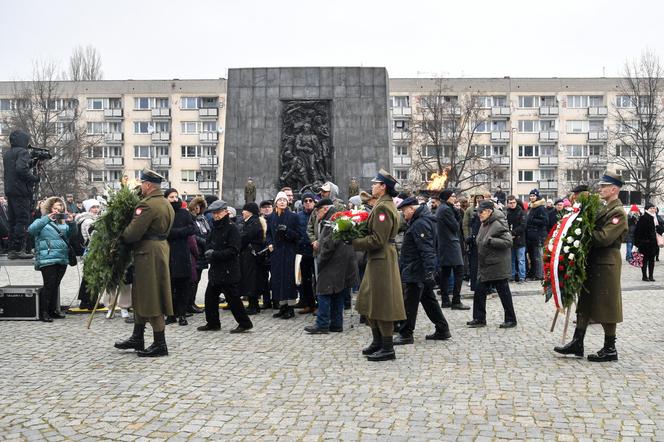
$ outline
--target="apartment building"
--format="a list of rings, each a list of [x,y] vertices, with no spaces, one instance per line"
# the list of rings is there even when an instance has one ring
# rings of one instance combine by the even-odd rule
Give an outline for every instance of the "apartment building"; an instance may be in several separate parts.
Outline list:
[[[495,165],[490,176],[476,176],[478,186],[471,193],[494,189],[500,185],[506,192],[525,197],[534,187],[547,197],[562,195],[580,182],[597,180],[608,166],[619,171],[628,182],[622,199],[640,203],[640,196],[629,184],[640,177],[632,177],[615,163],[615,156],[625,156],[625,150],[617,140],[612,140],[611,134],[616,126],[615,109],[630,106],[630,98],[621,94],[619,79],[599,78],[508,78],[446,79],[442,82],[435,79],[390,79],[390,86],[393,126],[393,172],[398,179],[425,182],[427,175],[414,166],[415,158],[426,155],[427,146],[418,141],[411,128],[421,110],[421,99],[444,90],[444,96],[451,99],[474,98],[482,110],[483,120],[478,126],[473,142],[478,150]]]
[[[413,135],[413,126],[421,112],[421,99],[442,87],[446,98],[452,100],[472,96],[479,104],[485,117],[473,140],[475,149],[495,165],[489,176],[478,175],[472,193],[496,188],[499,184],[505,191],[524,197],[536,186],[546,196],[554,197],[568,191],[578,182],[596,180],[608,166],[623,173],[628,183],[623,202],[639,202],[639,195],[629,184],[640,177],[631,177],[615,164],[615,156],[625,156],[625,149],[611,137],[616,108],[629,107],[631,100],[620,93],[620,80],[615,78],[505,78],[431,79],[390,79],[393,154],[390,162],[397,179],[424,184],[429,176],[414,167],[414,158],[427,155],[427,147]],[[65,98],[58,106],[68,110],[57,117],[64,122],[76,110],[85,126],[87,136],[99,141],[88,153],[93,165],[89,178],[92,187],[117,187],[123,173],[135,178],[143,167],[151,167],[169,179],[163,186],[171,186],[189,194],[220,193],[224,139],[226,79],[176,80],[124,80],[58,83]],[[0,82],[0,122],[17,103],[15,96],[16,85],[12,82]],[[0,147],[6,146],[9,128],[0,124]]]
[[[78,115],[81,124],[85,125],[85,135],[95,142],[88,152],[91,165],[89,176],[90,186],[101,190],[106,187],[118,188],[123,174],[135,179],[143,167],[150,167],[167,178],[162,187],[176,187],[181,193],[194,194],[209,193],[220,194],[226,94],[226,79],[177,80],[142,80],[71,82],[58,82],[59,93],[67,100],[54,108],[65,107],[57,115],[56,128]],[[11,82],[0,82],[0,122],[16,106],[22,105],[14,98],[16,85]],[[0,126],[0,146],[6,146],[9,128]]]

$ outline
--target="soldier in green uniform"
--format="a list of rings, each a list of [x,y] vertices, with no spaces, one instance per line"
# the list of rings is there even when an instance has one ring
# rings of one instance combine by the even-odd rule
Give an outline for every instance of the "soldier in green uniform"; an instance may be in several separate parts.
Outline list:
[[[578,357],[584,357],[584,339],[587,326],[590,320],[602,324],[605,335],[603,348],[595,354],[588,355],[588,360],[594,362],[616,361],[618,357],[615,346],[616,334],[616,324],[622,322],[621,275],[621,261],[620,247],[628,231],[626,214],[618,195],[623,182],[619,175],[607,171],[599,181],[599,195],[606,204],[597,214],[595,230],[592,235],[592,244],[588,258],[587,278],[579,296],[577,308],[577,322],[573,340],[565,346],[553,348],[558,353],[566,355],[572,354]]]
[[[140,173],[142,199],[135,210],[132,221],[125,229],[121,236],[121,240],[132,246],[135,271],[132,289],[132,304],[135,314],[134,332],[129,339],[115,343],[115,347],[121,349],[134,349],[140,357],[153,357],[169,355],[165,339],[165,324],[164,317],[173,315],[170,283],[169,260],[169,247],[166,240],[174,220],[174,210],[164,197],[160,185],[164,178],[152,170],[144,169]],[[144,350],[144,333],[146,321],[152,325],[154,336],[154,343]]]
[[[372,195],[377,201],[368,219],[368,236],[353,240],[352,245],[356,251],[367,251],[368,258],[357,301],[356,308],[359,313],[366,316],[372,330],[373,342],[361,352],[371,361],[379,361],[395,359],[393,344],[394,321],[400,321],[406,319],[398,261],[394,238],[399,230],[399,215],[391,197],[396,196],[395,186],[398,181],[382,168],[372,182]]]

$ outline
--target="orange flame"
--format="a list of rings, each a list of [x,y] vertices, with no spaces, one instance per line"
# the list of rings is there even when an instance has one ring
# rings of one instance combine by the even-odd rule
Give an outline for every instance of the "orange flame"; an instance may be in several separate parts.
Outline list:
[[[447,181],[448,175],[448,170],[444,170],[441,174],[435,173],[431,173],[430,180],[427,185],[427,190],[436,191],[440,191],[444,189]]]

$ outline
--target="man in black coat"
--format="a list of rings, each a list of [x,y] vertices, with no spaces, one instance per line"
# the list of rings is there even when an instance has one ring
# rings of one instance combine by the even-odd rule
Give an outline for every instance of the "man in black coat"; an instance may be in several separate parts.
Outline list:
[[[537,280],[542,280],[543,276],[542,247],[544,241],[548,233],[547,229],[549,222],[549,217],[545,207],[545,200],[541,198],[540,194],[538,189],[532,189],[529,195],[530,202],[526,222],[526,244],[529,261],[529,266],[528,277]]]
[[[39,182],[39,177],[31,172],[31,158],[28,149],[30,137],[26,132],[19,130],[11,131],[9,139],[11,147],[3,156],[4,176],[4,186],[6,195],[8,199],[8,217],[10,241],[8,259],[32,259],[33,255],[23,251],[26,236],[27,228],[30,223],[30,213],[35,183]]]
[[[224,293],[232,314],[239,325],[230,333],[242,333],[254,327],[247,313],[239,294],[240,270],[239,256],[241,245],[241,239],[239,231],[235,223],[230,222],[227,203],[222,200],[217,200],[208,207],[206,212],[211,212],[213,217],[213,224],[206,246],[205,256],[210,264],[208,279],[208,286],[205,293],[205,306],[206,324],[197,328],[201,331],[207,331],[220,330],[218,300],[220,293]]]
[[[507,221],[513,241],[511,254],[512,266],[512,279],[516,282],[521,282],[525,281],[526,270],[525,265],[525,250],[526,246],[525,229],[526,227],[525,212],[521,203],[514,195],[507,196],[507,208],[506,213]]]
[[[402,202],[398,208],[403,214],[408,224],[404,237],[400,255],[400,263],[401,279],[404,286],[404,304],[407,318],[402,323],[397,336],[394,340],[394,345],[414,344],[413,332],[415,327],[418,309],[420,302],[427,316],[435,326],[435,333],[426,336],[426,340],[445,340],[451,337],[448,324],[436,299],[433,291],[436,266],[436,219],[425,205],[419,205],[415,197],[409,197]]]
[[[445,189],[440,192],[440,207],[436,210],[438,245],[438,254],[440,269],[440,287],[442,300],[441,307],[450,307],[456,310],[466,310],[470,308],[462,303],[460,297],[461,286],[463,281],[463,258],[461,246],[462,236],[460,215],[454,207],[456,196],[453,189]],[[454,286],[452,300],[450,303],[448,288],[449,277],[453,271],[454,277]]]

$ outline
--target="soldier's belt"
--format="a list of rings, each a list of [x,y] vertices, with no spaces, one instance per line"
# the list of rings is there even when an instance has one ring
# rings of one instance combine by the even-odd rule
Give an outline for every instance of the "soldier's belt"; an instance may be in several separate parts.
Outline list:
[[[146,235],[142,237],[142,240],[152,240],[157,241],[166,240],[168,236],[164,235]]]

